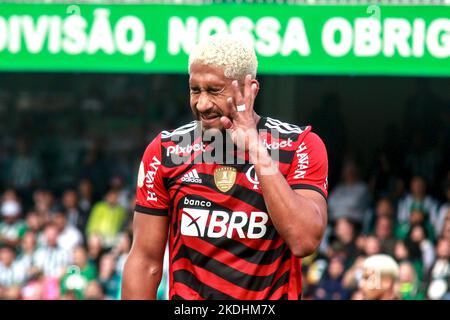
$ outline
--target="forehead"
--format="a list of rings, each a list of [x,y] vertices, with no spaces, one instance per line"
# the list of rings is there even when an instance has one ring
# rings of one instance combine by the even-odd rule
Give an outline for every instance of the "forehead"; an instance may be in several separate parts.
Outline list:
[[[189,80],[190,84],[197,84],[201,85],[212,84],[224,85],[230,80],[225,77],[223,68],[215,66],[208,65],[197,63],[193,63],[190,67],[189,74],[190,72],[190,76]]]

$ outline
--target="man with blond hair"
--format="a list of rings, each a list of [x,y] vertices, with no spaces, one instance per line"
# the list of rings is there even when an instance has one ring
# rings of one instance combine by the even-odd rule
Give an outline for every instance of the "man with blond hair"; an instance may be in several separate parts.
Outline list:
[[[155,299],[161,276],[164,250],[167,239],[169,247],[169,299],[301,299],[301,258],[314,252],[320,243],[327,223],[327,178],[328,166],[326,150],[322,140],[307,126],[301,127],[258,115],[254,110],[254,103],[260,88],[257,78],[257,61],[254,49],[235,37],[227,35],[214,35],[199,45],[189,56],[189,70],[190,104],[195,120],[174,130],[161,132],[145,150],[139,170],[133,228],[134,232],[133,244],[124,269],[122,299]]]
[[[391,256],[384,254],[377,254],[366,258],[363,264],[363,274],[359,285],[365,300],[394,300],[398,299],[398,295],[396,291],[399,274],[399,266],[395,260]]]

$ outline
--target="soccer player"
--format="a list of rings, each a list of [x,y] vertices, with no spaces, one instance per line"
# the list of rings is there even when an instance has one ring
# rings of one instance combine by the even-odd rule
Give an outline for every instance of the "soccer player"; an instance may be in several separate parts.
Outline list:
[[[253,48],[235,37],[214,35],[199,45],[189,56],[189,69],[190,105],[196,120],[171,131],[162,131],[149,145],[144,153],[139,171],[133,227],[134,231],[133,244],[124,269],[122,299],[154,299],[161,276],[164,251],[167,238],[169,246],[169,298],[175,299],[301,299],[301,258],[314,252],[320,243],[327,223],[327,178],[328,166],[326,149],[321,139],[307,126],[301,127],[258,115],[253,106],[260,87],[256,79],[257,59]],[[273,108],[283,108],[281,103]]]

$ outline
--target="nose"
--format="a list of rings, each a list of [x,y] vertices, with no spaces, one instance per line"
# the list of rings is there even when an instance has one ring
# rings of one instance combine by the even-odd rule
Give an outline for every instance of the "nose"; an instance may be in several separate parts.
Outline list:
[[[196,108],[201,113],[202,113],[208,110],[213,107],[213,105],[210,100],[207,94],[208,93],[202,92],[199,95]]]

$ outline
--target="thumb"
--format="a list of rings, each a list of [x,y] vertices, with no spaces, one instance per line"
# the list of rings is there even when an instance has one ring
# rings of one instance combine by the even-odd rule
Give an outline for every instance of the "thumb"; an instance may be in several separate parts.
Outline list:
[[[224,128],[225,129],[227,130],[232,128],[233,124],[231,120],[227,117],[226,116],[222,116],[220,119],[221,122]]]

